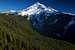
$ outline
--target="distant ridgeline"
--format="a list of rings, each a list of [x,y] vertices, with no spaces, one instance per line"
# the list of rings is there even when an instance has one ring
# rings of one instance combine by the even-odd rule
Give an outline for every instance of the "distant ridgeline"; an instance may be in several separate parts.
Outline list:
[[[50,37],[61,39],[63,39],[63,40],[75,43],[75,16],[73,15],[62,13],[58,12],[54,13],[53,14],[49,16],[48,14],[48,16],[44,14],[46,14],[46,12],[42,12],[38,15],[32,15],[30,18],[31,26],[32,24],[33,29],[38,31],[39,32],[43,35]]]

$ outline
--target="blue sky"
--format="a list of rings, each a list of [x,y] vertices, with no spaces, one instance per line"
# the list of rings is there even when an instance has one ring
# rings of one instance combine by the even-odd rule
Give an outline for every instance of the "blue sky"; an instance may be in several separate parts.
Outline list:
[[[18,9],[22,9],[26,8],[31,5],[37,2],[39,2],[46,5],[47,6],[49,6],[56,9],[60,11],[70,12],[71,13],[75,13],[75,0],[0,0],[0,11],[5,11],[6,10],[13,9],[17,10]]]
[[[21,0],[1,0],[3,1],[0,0],[0,10],[4,10],[11,9],[20,9],[25,8],[31,4],[33,4],[29,2],[31,1]]]
[[[0,11],[2,11],[12,9],[22,9],[27,7],[31,5],[36,2],[38,1],[32,0],[0,0]]]

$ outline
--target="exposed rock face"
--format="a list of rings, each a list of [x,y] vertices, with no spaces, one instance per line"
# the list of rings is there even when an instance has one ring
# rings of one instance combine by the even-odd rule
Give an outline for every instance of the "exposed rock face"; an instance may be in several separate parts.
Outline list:
[[[63,39],[67,41],[70,41],[75,42],[74,37],[75,39],[75,16],[73,15],[66,14],[58,12],[50,14],[50,15],[45,12],[41,12],[41,13],[37,15],[38,14],[32,15],[31,14],[30,21],[33,28],[34,29],[42,34],[47,36],[50,37],[56,38]]]

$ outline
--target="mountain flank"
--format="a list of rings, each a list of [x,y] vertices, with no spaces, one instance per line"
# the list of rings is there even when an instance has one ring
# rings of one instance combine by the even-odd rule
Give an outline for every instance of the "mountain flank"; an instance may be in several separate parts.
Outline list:
[[[20,16],[8,15],[8,16],[4,14],[0,14],[0,50],[57,50],[55,49],[60,50],[70,50],[68,49],[74,50],[75,49],[75,45],[72,44],[64,41],[63,40],[59,40],[51,38],[49,38],[45,36],[39,34],[38,32],[34,31],[33,30],[30,25],[30,23],[27,19],[26,17]]]

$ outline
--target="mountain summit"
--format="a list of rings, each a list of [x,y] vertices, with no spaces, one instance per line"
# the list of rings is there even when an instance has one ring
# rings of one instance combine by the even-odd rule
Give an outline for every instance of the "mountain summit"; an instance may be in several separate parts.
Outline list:
[[[75,39],[74,41],[75,35],[75,15],[70,13],[61,12],[56,10],[52,8],[49,8],[42,4],[38,3],[35,4],[31,6],[26,9],[22,10],[25,12],[22,12],[22,15],[28,15],[28,18],[30,22],[33,29],[39,32],[40,32],[40,34],[50,37],[61,39],[66,40],[64,41],[68,41],[74,43],[75,43]]]
[[[51,12],[58,11],[50,7],[46,7],[46,6],[38,2],[36,3],[31,6],[27,8],[22,10],[19,14],[20,15],[24,16],[25,15],[29,15],[38,14],[42,11],[46,11]]]

